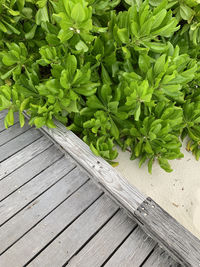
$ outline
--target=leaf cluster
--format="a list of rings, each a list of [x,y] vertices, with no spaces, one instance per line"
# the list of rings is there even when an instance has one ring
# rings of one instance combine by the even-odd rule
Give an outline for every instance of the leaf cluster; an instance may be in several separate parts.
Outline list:
[[[0,110],[7,109],[8,113],[5,118],[5,127],[14,124],[14,112],[19,112],[20,124],[24,126],[24,118],[23,111],[27,111],[31,118],[29,123],[39,128],[43,126],[54,127],[54,118],[60,121],[77,134],[89,145],[94,154],[101,156],[111,163],[118,157],[116,145],[131,152],[131,159],[139,158],[139,166],[147,161],[150,174],[153,164],[156,160],[167,173],[172,171],[168,160],[184,157],[180,150],[184,138],[188,138],[187,150],[192,152],[198,160],[200,156],[200,5],[199,0],[144,0],[39,0],[0,0]]]

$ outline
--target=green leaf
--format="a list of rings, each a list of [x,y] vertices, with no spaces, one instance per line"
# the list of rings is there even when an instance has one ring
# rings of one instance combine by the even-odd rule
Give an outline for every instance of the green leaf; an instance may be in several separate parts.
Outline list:
[[[168,45],[167,44],[159,43],[151,42],[147,42],[145,41],[144,43],[146,47],[149,47],[153,52],[157,53],[161,53],[165,52],[168,48]]]
[[[154,160],[154,159],[155,158],[151,157],[148,162],[148,171],[151,175],[152,173],[152,167]]]
[[[14,123],[14,113],[12,109],[11,108],[8,112],[7,117],[7,121],[9,125],[13,125]]]
[[[101,75],[103,83],[103,84],[107,84],[108,85],[112,84],[108,71],[106,69],[102,63],[102,70]]]
[[[9,9],[8,11],[12,16],[16,16],[20,15],[20,12],[18,11],[14,11],[16,10]]]
[[[18,58],[11,53],[6,54],[4,57],[3,55],[2,62],[7,66],[12,66],[12,65],[17,63],[18,59]]]
[[[25,99],[23,102],[22,102],[20,106],[20,110],[21,112],[25,110],[30,101],[30,98]]]
[[[138,31],[139,27],[137,23],[133,21],[131,24],[131,31],[133,35],[137,38],[139,37]]]
[[[111,95],[112,91],[110,86],[108,84],[104,84],[101,88],[101,96],[104,102],[107,103],[108,103],[111,97],[112,97]]]
[[[68,29],[65,30],[61,29],[58,35],[58,38],[63,42],[65,42],[72,38],[73,34],[74,35],[72,30]]]
[[[23,9],[25,4],[25,0],[17,0],[17,5],[20,11],[22,11],[22,9]]]
[[[69,72],[70,77],[74,77],[73,76],[77,68],[77,61],[75,56],[73,55],[69,55],[67,58],[66,62],[67,66],[68,74]]]
[[[165,60],[166,56],[164,53],[163,55],[159,57],[156,61],[155,65],[154,66],[154,72],[156,75],[156,76],[160,74],[160,73],[164,71]]]
[[[20,126],[23,127],[25,123],[25,119],[23,113],[21,112],[19,112],[19,116]]]
[[[41,8],[42,8],[46,5],[47,1],[48,0],[38,0],[37,3],[38,7]]]
[[[29,32],[25,34],[25,38],[29,40],[29,39],[33,39],[34,38],[37,27],[36,23]]]
[[[119,131],[116,125],[112,119],[110,120],[111,122],[111,130],[110,131],[112,136],[117,140],[119,137]]]
[[[88,51],[88,47],[84,42],[80,40],[76,45],[75,48],[79,51],[87,52]]]
[[[180,6],[180,13],[181,17],[185,20],[191,21],[191,20],[193,17],[195,13],[191,8],[186,5],[182,4]]]
[[[160,167],[166,171],[167,172],[171,172],[174,170],[172,170],[170,165],[167,159],[163,158],[158,158],[158,160]]]
[[[35,18],[36,22],[37,25],[41,25],[42,22],[49,22],[49,18],[48,13],[47,6],[45,6],[41,8],[37,11]]]
[[[90,147],[91,151],[95,154],[93,155],[99,156],[100,156],[100,155],[98,151],[91,142]]]
[[[7,32],[7,29],[1,21],[0,23],[0,30],[4,32]]]
[[[52,120],[49,119],[46,121],[47,127],[52,128],[56,128],[56,126]]]
[[[134,113],[135,115],[135,120],[138,121],[139,121],[139,119],[141,112],[141,107],[142,106],[138,105]]]
[[[156,13],[155,19],[152,25],[152,30],[159,27],[163,21],[167,13],[166,9],[161,10],[157,15]]]
[[[15,69],[15,67],[13,68],[7,72],[2,75],[1,74],[1,79],[4,80],[11,76],[13,73]]]
[[[37,117],[34,119],[34,123],[37,128],[40,128],[46,124],[46,118],[44,117]]]
[[[118,29],[117,33],[119,38],[120,39],[122,43],[128,43],[129,42],[129,38],[127,29],[125,28],[121,29]]]
[[[134,149],[135,155],[137,157],[139,157],[141,153],[143,142],[143,140],[140,140],[136,145]]]
[[[149,154],[153,154],[153,151],[149,141],[147,139],[146,142],[144,146],[145,151]]]
[[[81,22],[85,20],[85,12],[82,4],[81,3],[77,3],[73,8],[71,14],[72,19],[77,22]]]
[[[7,30],[9,30],[14,33],[18,35],[20,35],[20,31],[19,31],[13,26],[9,23],[4,20],[1,21],[5,24],[4,25],[8,26],[7,27]]]

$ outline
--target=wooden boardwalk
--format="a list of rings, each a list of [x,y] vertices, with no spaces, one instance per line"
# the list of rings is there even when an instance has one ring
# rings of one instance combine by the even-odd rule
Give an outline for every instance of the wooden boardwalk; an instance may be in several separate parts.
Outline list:
[[[38,130],[25,126],[22,130],[17,122],[9,129],[4,131],[2,119],[0,116],[0,267],[17,267],[28,266],[49,267],[66,266],[95,267],[99,266],[114,267],[135,267],[139,266],[150,267],[181,266],[169,256],[167,252],[160,248],[156,241],[148,236],[140,227],[135,220],[131,219],[124,210],[119,207],[105,191],[103,187],[97,185],[89,173],[85,170],[70,156],[58,149],[51,140]]]

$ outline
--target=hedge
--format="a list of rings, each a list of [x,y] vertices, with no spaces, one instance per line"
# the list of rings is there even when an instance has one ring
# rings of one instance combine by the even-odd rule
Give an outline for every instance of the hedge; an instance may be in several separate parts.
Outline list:
[[[27,112],[31,118],[29,123],[39,128],[45,125],[49,127],[55,127],[53,119],[59,120],[86,142],[94,153],[101,156],[114,165],[118,154],[116,145],[131,152],[131,159],[139,158],[139,166],[147,161],[150,174],[154,162],[158,161],[161,167],[168,172],[172,171],[168,160],[184,157],[181,152],[182,140],[187,137],[187,150],[192,152],[198,160],[200,156],[200,27],[200,0],[151,0],[147,1],[137,0],[12,0],[0,0],[0,110],[8,110],[5,120],[6,128],[14,123],[14,112],[19,112],[20,123],[22,128],[25,122],[23,111]]]

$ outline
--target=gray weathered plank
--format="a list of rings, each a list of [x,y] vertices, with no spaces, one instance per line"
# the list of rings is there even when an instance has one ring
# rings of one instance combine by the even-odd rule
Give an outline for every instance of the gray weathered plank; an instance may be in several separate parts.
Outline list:
[[[33,158],[52,145],[52,143],[49,139],[44,136],[39,139],[23,149],[12,156],[6,160],[0,163],[0,180],[2,179],[9,174],[13,172],[13,171],[21,166]]]
[[[5,130],[4,119],[1,119],[0,122],[0,132],[4,131]]]
[[[157,247],[150,256],[147,260],[142,266],[145,267],[182,267],[172,259],[169,255],[169,254],[159,247]]]
[[[54,266],[63,266],[89,239],[92,236],[111,218],[118,209],[118,207],[111,199],[104,195],[100,198],[85,212],[56,239],[31,262],[28,266],[37,267],[41,266],[45,267]]]
[[[4,119],[5,115],[6,117],[7,111],[8,110],[3,110],[1,111],[0,112],[0,120],[3,119]]]
[[[110,259],[105,266],[108,267],[117,267],[115,266],[124,267],[128,267],[133,265],[133,262],[135,267],[140,266],[148,256],[154,248],[156,244],[154,240],[146,235],[139,226],[133,232]]]
[[[80,168],[76,168],[73,170],[57,183],[43,194],[35,200],[29,204],[29,206],[25,208],[18,213],[5,224],[0,228],[0,255],[10,246],[14,243],[41,220],[46,216],[62,202],[65,200],[89,179],[88,174],[80,170]]]
[[[145,231],[149,234],[159,243],[174,257],[184,266],[200,266],[200,241],[187,230],[150,198],[147,198],[135,213],[135,215]]]
[[[6,114],[7,113],[5,113],[1,111],[0,114],[1,114],[0,117],[0,132],[5,130],[4,119],[4,118]],[[19,121],[19,117],[18,113],[14,113],[14,124],[15,124]],[[12,127],[11,125],[9,128]]]
[[[23,266],[50,242],[66,227],[71,223],[89,206],[102,194],[102,191],[90,181],[83,186],[74,194],[65,201],[57,208],[45,218],[30,231],[25,235],[16,243],[0,257],[0,266],[19,267]]]
[[[22,129],[19,123],[16,123],[16,124],[11,127],[10,127],[4,131],[0,132],[0,146],[1,146],[9,141],[14,138],[21,134],[30,128],[30,127],[27,122]]]
[[[130,185],[120,174],[105,162],[102,158],[94,156],[87,145],[84,143],[76,136],[70,131],[69,131],[60,123],[56,121],[57,129],[48,129],[47,127],[43,127],[42,131],[51,138],[56,143],[60,145],[60,147],[66,151],[89,172],[92,176],[104,189],[108,191],[113,199],[118,202],[120,206],[124,207],[131,217],[138,217],[134,213],[141,204],[145,199],[146,197],[142,194],[135,188]],[[181,242],[181,233],[179,239],[177,242]],[[146,230],[148,232],[147,227]]]
[[[25,147],[41,137],[42,136],[41,132],[33,128],[32,128],[27,131],[13,139],[7,143],[1,146],[0,149],[1,153],[0,154],[0,162],[1,162],[14,154]]]
[[[109,195],[114,197],[115,201],[118,201],[121,206],[126,207],[127,210],[130,211],[130,215],[132,215],[139,205],[144,201],[146,197],[138,191],[135,187],[130,185],[127,180],[104,160],[100,157],[95,156],[91,151],[89,147],[79,138],[75,134],[70,131],[66,129],[66,127],[57,121],[55,123],[58,128],[50,129],[46,127],[42,128],[44,132],[62,147],[68,153],[81,165],[89,172],[94,179],[104,187],[104,189],[108,191],[111,194]]]
[[[32,159],[27,163],[13,172],[4,179],[0,181],[0,201],[15,191],[24,184],[26,183],[34,177],[52,164],[57,160],[62,157],[63,154],[56,147],[52,145],[52,146],[40,154],[36,157]]]
[[[29,182],[23,186],[17,191],[13,193],[10,197],[5,199],[1,202],[0,203],[0,215],[1,213],[0,221],[0,225],[2,224],[30,202],[41,194],[45,191],[65,175],[75,167],[75,164],[73,163],[65,157],[63,157],[63,158],[59,160],[46,169]]]
[[[98,267],[102,265],[105,261],[115,250],[131,232],[136,225],[136,223],[126,216],[124,212],[121,209],[95,236],[81,251],[70,260],[67,266],[72,267],[76,266],[77,267],[90,266],[94,267]]]

